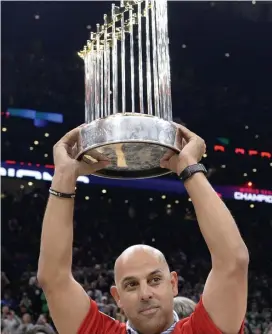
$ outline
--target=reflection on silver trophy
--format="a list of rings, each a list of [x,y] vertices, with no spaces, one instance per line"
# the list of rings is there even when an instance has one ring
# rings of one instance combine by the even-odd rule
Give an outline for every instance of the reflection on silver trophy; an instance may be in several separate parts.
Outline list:
[[[143,1],[120,1],[120,8],[112,4],[111,15],[104,15],[104,25],[97,24],[96,33],[92,33],[85,47],[79,54],[84,60],[85,68],[85,119],[86,125],[82,127],[78,145],[79,152],[78,158],[93,161],[105,156],[111,161],[110,165],[95,175],[110,178],[143,178],[159,176],[170,172],[160,167],[160,158],[170,150],[178,153],[179,149],[176,138],[177,128],[172,122],[172,110],[168,37],[167,0],[147,0]]]

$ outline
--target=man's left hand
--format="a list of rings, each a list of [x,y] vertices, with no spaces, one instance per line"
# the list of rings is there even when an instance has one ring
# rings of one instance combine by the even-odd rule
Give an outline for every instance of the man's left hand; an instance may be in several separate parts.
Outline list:
[[[206,151],[206,146],[204,140],[200,137],[185,127],[176,123],[173,124],[177,127],[177,141],[180,147],[182,147],[181,152],[178,154],[173,153],[172,151],[164,155],[160,162],[160,167],[168,169],[179,175],[187,166],[198,163],[202,158],[203,155]]]

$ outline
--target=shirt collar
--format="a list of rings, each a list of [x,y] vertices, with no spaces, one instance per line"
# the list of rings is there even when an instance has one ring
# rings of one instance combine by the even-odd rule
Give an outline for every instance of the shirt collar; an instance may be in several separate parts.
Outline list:
[[[162,334],[171,334],[173,331],[176,325],[179,320],[177,313],[174,311],[173,310],[173,315],[174,321],[172,325],[166,330],[161,333]],[[127,321],[126,326],[126,328],[127,334],[139,334],[132,326],[129,321]]]

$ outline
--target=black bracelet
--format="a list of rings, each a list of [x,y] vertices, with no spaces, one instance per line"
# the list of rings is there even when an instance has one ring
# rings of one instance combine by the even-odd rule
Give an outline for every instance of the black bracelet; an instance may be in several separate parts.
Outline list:
[[[49,191],[50,194],[55,196],[57,197],[64,198],[68,198],[72,199],[75,198],[76,194],[75,193],[71,193],[71,194],[59,192],[50,188]]]

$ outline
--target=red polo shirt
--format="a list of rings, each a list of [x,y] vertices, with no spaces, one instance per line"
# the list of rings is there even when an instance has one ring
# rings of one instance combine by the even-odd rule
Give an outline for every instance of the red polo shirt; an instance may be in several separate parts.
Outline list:
[[[98,311],[97,304],[93,301],[91,301],[90,309],[78,331],[78,334],[126,334],[126,324],[118,321]],[[172,334],[223,334],[218,329],[213,323],[205,309],[203,305],[202,300],[200,300],[191,316],[181,320],[177,323],[174,330]],[[244,334],[244,328],[243,324],[239,333],[240,334]]]

